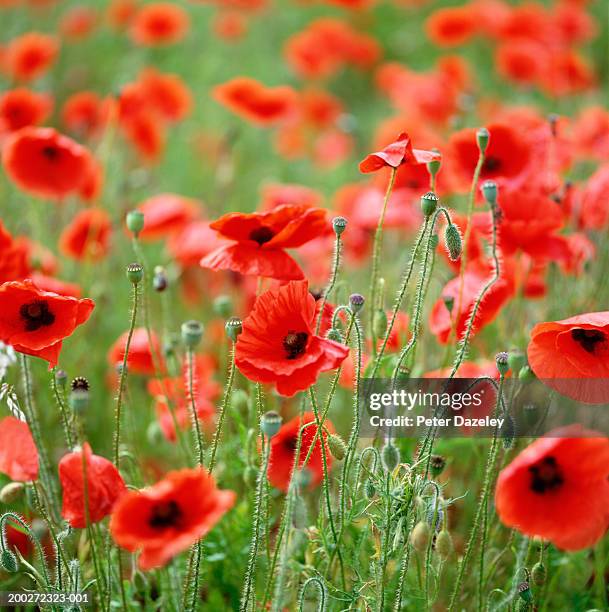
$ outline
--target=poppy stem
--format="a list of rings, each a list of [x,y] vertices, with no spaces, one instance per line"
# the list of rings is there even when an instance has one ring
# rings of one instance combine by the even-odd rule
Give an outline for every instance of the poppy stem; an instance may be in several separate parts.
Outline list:
[[[384,220],[388,203],[392,192],[396,177],[397,169],[392,167],[388,185],[385,194],[382,207],[374,237],[371,276],[369,292],[370,298],[370,305],[369,322],[373,343],[373,350],[376,354],[376,339],[374,329],[373,321],[377,306],[377,301],[376,297],[380,264],[382,245],[382,237]]]
[[[321,306],[317,318],[315,331],[315,335],[319,335],[323,313],[329,296],[334,289],[337,280],[341,257],[341,235],[337,232],[334,248],[332,271],[329,282],[323,292],[323,295],[321,299]]]
[[[327,589],[323,579],[317,576],[312,576],[304,582],[301,588],[299,598],[299,611],[303,612],[304,608],[304,597],[307,589],[310,584],[316,584],[319,596],[319,600],[317,608],[318,612],[325,612],[327,608]]]
[[[211,454],[209,462],[208,471],[211,475],[215,466],[217,449],[221,438],[223,424],[228,406],[229,406],[233,387],[236,367],[235,366],[235,344],[233,341],[231,348],[228,376],[223,395],[218,422],[214,435],[212,443]]]
[[[138,304],[138,297],[139,293],[137,284],[133,284],[132,308],[130,325],[125,346],[123,360],[119,380],[119,386],[115,410],[115,431],[113,445],[113,454],[115,467],[120,471],[120,460],[119,456],[121,427],[122,405],[126,385],[128,356],[137,318]]]
[[[55,399],[60,412],[65,437],[68,449],[72,449],[74,445],[74,441],[70,413],[65,402],[65,396],[63,392],[60,393],[59,386],[58,388],[56,377],[57,368],[53,368],[51,376],[51,383]]]
[[[197,465],[202,468],[204,465],[204,455],[202,431],[201,430],[199,418],[197,412],[196,402],[194,392],[194,355],[192,347],[189,345],[187,352],[188,382],[188,386],[189,404],[197,452]]]

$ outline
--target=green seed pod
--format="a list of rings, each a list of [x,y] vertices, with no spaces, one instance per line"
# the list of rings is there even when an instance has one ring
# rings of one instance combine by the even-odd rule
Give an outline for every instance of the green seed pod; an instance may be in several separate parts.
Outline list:
[[[462,241],[460,233],[456,225],[452,224],[447,225],[445,232],[445,244],[449,257],[451,261],[456,261],[460,258],[462,251]]]
[[[419,552],[423,552],[426,550],[429,543],[431,532],[429,524],[425,521],[420,521],[414,528],[410,536],[410,541],[414,549]]]
[[[526,581],[522,581],[518,586],[518,593],[522,600],[527,603],[531,602],[533,597],[531,592],[529,583]]]
[[[281,427],[282,422],[282,418],[280,414],[275,411],[268,411],[262,416],[261,421],[261,430],[263,434],[270,438],[277,434]]]
[[[216,314],[221,317],[225,319],[231,316],[233,308],[233,304],[230,296],[226,295],[220,295],[214,300],[213,305],[213,309]]]
[[[436,536],[435,546],[435,550],[439,556],[445,559],[452,553],[453,547],[452,539],[448,530],[444,529]]]
[[[427,163],[427,169],[429,173],[432,178],[436,178],[435,177],[439,171],[441,166],[441,160],[437,159],[436,160],[432,160]]]
[[[347,224],[347,219],[341,216],[337,216],[332,220],[332,224],[336,235],[339,236],[345,231]]]
[[[0,491],[0,502],[6,504],[10,504],[18,500],[23,496],[24,492],[24,484],[21,482],[10,482],[3,487]]]
[[[225,325],[225,329],[226,333],[230,340],[236,342],[238,337],[242,332],[243,327],[242,320],[238,317],[232,317],[228,319]]]
[[[436,477],[442,473],[445,468],[446,464],[445,458],[439,455],[432,455],[430,461],[430,465],[432,476]]]
[[[248,395],[243,389],[238,389],[232,392],[231,401],[231,405],[237,413],[244,414],[248,409]]]
[[[542,562],[537,562],[533,567],[531,571],[531,576],[534,584],[538,586],[542,585],[546,582],[547,576],[547,572],[546,568]]]
[[[188,348],[195,348],[201,341],[203,334],[203,326],[201,322],[194,320],[183,322],[181,329],[182,340]]]
[[[328,446],[331,453],[337,460],[342,460],[346,454],[347,448],[345,443],[340,436],[331,433],[328,437]]]
[[[365,480],[364,489],[365,494],[368,499],[372,499],[375,496],[376,492],[376,488],[372,480],[370,479]]]
[[[487,128],[483,127],[477,130],[476,135],[476,139],[478,147],[481,153],[485,153],[489,143],[490,138],[490,134]]]
[[[142,281],[143,277],[143,267],[138,263],[132,263],[127,266],[126,270],[126,274],[128,279],[132,284],[137,285]]]
[[[71,409],[76,415],[80,415],[85,414],[87,410],[89,405],[89,392],[87,389],[77,388],[72,390],[69,396],[69,404]]]
[[[137,210],[132,210],[127,213],[126,220],[127,229],[137,237],[142,230],[144,226],[144,215],[141,211]]]
[[[400,453],[397,447],[390,443],[387,443],[383,448],[381,452],[381,458],[383,465],[388,472],[392,472],[396,468],[400,461]]]
[[[534,380],[535,380],[536,376],[528,365],[525,365],[520,371],[518,375],[519,379],[523,382],[530,382]]]
[[[245,469],[243,473],[244,484],[245,483],[247,487],[251,488],[255,488],[257,483],[258,471],[254,466],[248,465]]]
[[[508,372],[510,368],[509,365],[509,356],[507,352],[500,352],[495,356],[496,366],[498,371],[500,375],[505,376]]]
[[[487,202],[492,206],[496,205],[497,201],[498,188],[496,182],[488,180],[482,184],[481,189],[483,196]]]
[[[425,217],[429,217],[436,211],[439,199],[437,195],[430,191],[423,195],[420,201],[421,209]]]
[[[0,564],[7,572],[12,573],[16,573],[19,567],[18,560],[16,556],[12,551],[6,549],[1,551],[0,558]]]
[[[386,332],[388,323],[387,318],[387,313],[383,310],[379,309],[375,311],[373,319],[373,326],[376,337],[383,337]]]

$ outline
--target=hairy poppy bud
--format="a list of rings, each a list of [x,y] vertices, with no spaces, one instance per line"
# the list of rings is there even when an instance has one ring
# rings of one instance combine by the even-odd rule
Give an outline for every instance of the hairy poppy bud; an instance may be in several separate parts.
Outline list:
[[[429,217],[436,211],[439,199],[437,195],[430,191],[423,195],[420,200],[422,212],[423,212],[424,216]]]
[[[10,482],[3,487],[0,491],[0,502],[6,504],[10,504],[16,501],[22,497],[24,490],[24,484],[21,482]]]
[[[137,210],[132,210],[127,213],[126,220],[127,229],[137,237],[142,230],[144,226],[144,215],[141,211]]]
[[[381,309],[377,309],[374,314],[373,321],[373,326],[374,334],[378,337],[383,337],[386,331],[388,322],[387,319],[387,315],[385,311]]]
[[[1,551],[0,558],[0,564],[7,572],[12,573],[16,573],[18,570],[18,561],[16,555],[11,551],[7,549]]]
[[[429,173],[432,178],[435,178],[441,166],[441,160],[439,159],[435,159],[428,162],[427,163],[427,169]]]
[[[338,329],[334,328],[330,328],[326,334],[327,339],[337,342],[338,342],[342,343],[343,339],[341,332]]]
[[[544,584],[547,578],[547,570],[542,562],[537,562],[533,567],[531,571],[531,576],[533,581],[535,585],[540,586]]]
[[[345,231],[347,224],[347,219],[341,216],[333,218],[332,222],[333,228],[337,236],[340,236]]]
[[[413,548],[419,552],[424,552],[428,545],[431,533],[429,524],[425,521],[420,521],[414,528],[411,534],[410,539]]]
[[[525,365],[519,372],[518,376],[521,381],[525,382],[529,382],[533,381],[536,377],[532,370],[531,369],[528,365]]]
[[[189,320],[191,321],[184,322],[181,327],[181,333],[184,344],[189,348],[195,348],[201,341],[203,334],[203,326],[201,322],[194,320]]]
[[[507,352],[501,352],[496,355],[495,359],[497,370],[501,376],[505,376],[510,369],[509,364],[509,356]]]
[[[387,443],[383,448],[381,452],[381,457],[383,465],[388,472],[392,472],[396,468],[400,461],[400,453],[397,447],[391,443]]]
[[[328,446],[331,453],[337,460],[342,460],[346,454],[347,448],[345,443],[340,436],[331,433],[328,437]]]
[[[490,137],[490,134],[487,128],[483,127],[477,130],[476,135],[476,139],[478,147],[481,153],[485,153],[486,149],[487,149]]]
[[[365,495],[368,499],[372,499],[375,496],[376,492],[376,488],[372,480],[371,479],[367,479],[364,485],[364,489]]]
[[[494,181],[488,180],[482,184],[481,189],[483,195],[485,199],[491,206],[495,205],[497,201],[497,197],[498,189],[497,185]]]
[[[446,465],[446,461],[443,456],[437,455],[432,455],[430,461],[431,474],[435,477],[442,473]]]
[[[160,292],[164,292],[168,285],[168,280],[167,275],[165,269],[161,266],[156,266],[154,269],[153,283],[153,287],[155,291]]]
[[[136,285],[142,281],[143,275],[143,267],[138,263],[132,263],[127,266],[126,270],[126,274],[128,279],[132,284]]]
[[[238,413],[242,414],[246,412],[248,408],[248,396],[246,392],[242,389],[238,389],[233,392],[231,398],[231,405]]]
[[[243,328],[242,321],[239,317],[232,317],[228,319],[225,325],[225,329],[226,333],[230,340],[236,342],[238,337],[241,333]]]
[[[68,377],[67,374],[64,370],[58,369],[60,370],[56,370],[55,375],[55,380],[57,384],[57,385],[63,389],[65,389]]]
[[[517,589],[518,593],[522,600],[528,603],[532,602],[532,595],[528,581],[524,581],[519,584]]]
[[[361,294],[355,293],[350,295],[349,300],[350,305],[351,309],[355,314],[361,311],[365,302],[365,298]]]
[[[452,539],[448,530],[444,529],[436,536],[435,546],[435,550],[439,556],[445,559],[451,554],[453,547]]]
[[[213,305],[213,309],[215,313],[219,316],[223,318],[228,318],[232,313],[233,309],[233,305],[230,296],[226,295],[220,295],[214,300]]]
[[[282,423],[282,417],[275,411],[268,411],[262,416],[261,421],[261,429],[264,435],[270,438],[276,435],[280,428]]]
[[[445,244],[449,257],[451,261],[456,261],[460,258],[462,251],[462,241],[460,233],[456,225],[452,224],[447,225],[445,232]]]

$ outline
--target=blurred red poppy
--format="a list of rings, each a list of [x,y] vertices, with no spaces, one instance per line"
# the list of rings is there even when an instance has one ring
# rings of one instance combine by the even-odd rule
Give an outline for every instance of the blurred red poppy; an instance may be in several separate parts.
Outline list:
[[[136,207],[144,214],[144,227],[138,236],[145,241],[152,241],[164,238],[180,230],[199,215],[203,208],[199,201],[175,194],[169,193],[163,193],[150,197]]]
[[[67,40],[76,41],[82,40],[88,37],[96,27],[98,19],[97,11],[93,8],[83,4],[72,7],[62,15],[59,25],[59,29],[61,33]]]
[[[298,415],[282,426],[277,434],[271,438],[270,455],[268,473],[268,478],[271,485],[287,493],[295,461],[295,454],[299,432],[302,426],[307,423],[316,422],[313,413],[308,412],[303,415],[302,421]],[[323,479],[323,462],[321,442],[317,440],[305,469],[307,470],[311,477],[310,487],[316,487]],[[318,427],[314,425],[305,428],[303,432],[300,453],[297,463],[297,467],[301,467],[312,445]],[[326,449],[326,463],[329,471],[332,465],[332,457],[327,447],[327,436],[325,430],[322,435]],[[333,432],[334,428],[330,421],[326,420],[324,424],[328,431]]]
[[[147,570],[163,566],[173,557],[187,549],[206,535],[235,503],[235,492],[218,489],[214,479],[207,472],[197,469],[184,469],[168,473],[163,480],[150,487],[137,491],[131,491],[120,500],[114,510],[110,523],[110,531],[118,545],[132,552],[142,551],[137,563],[140,569]]]
[[[28,32],[10,41],[5,51],[4,66],[9,75],[16,81],[30,81],[45,73],[56,59],[59,49],[58,41],[54,36],[33,32]]]
[[[167,245],[167,250],[175,260],[183,266],[198,266],[202,258],[219,247],[222,243],[216,232],[210,228],[208,221],[195,221],[189,223],[176,232],[171,234],[168,238]]]
[[[52,97],[47,94],[35,92],[25,88],[17,88],[5,92],[0,97],[0,133],[5,132],[12,132],[28,126],[38,125],[43,122],[50,115],[53,104]]]
[[[578,212],[578,223],[580,228],[588,230],[592,229],[599,230],[605,229],[609,223],[609,208],[607,205],[607,199],[609,192],[609,163],[600,166],[588,180],[581,195],[580,205]]]
[[[10,233],[7,231],[0,220],[0,283],[13,280],[19,280],[28,276],[31,269],[29,262],[29,254],[26,245],[22,242],[14,240]]]
[[[130,34],[134,43],[143,46],[164,46],[176,43],[183,39],[190,27],[189,17],[185,10],[178,5],[167,2],[159,2],[145,5],[137,11],[130,25]]]
[[[39,290],[31,280],[7,282],[0,286],[0,340],[12,346],[18,352],[39,357],[49,362],[49,367],[56,367],[63,339],[71,335],[76,328],[87,321],[95,305],[91,299],[79,299]]]
[[[71,139],[50,128],[26,127],[10,136],[2,152],[2,162],[9,177],[24,191],[42,198],[61,199],[78,191],[85,179],[91,159],[89,151]]]
[[[586,430],[580,425],[573,425],[560,430],[556,430],[536,441],[519,454],[498,476],[495,498],[495,506],[500,519],[504,524],[529,536],[536,536],[552,542],[556,547],[566,550],[578,550],[592,546],[604,536],[609,525],[609,440],[597,432]]]
[[[362,173],[367,173],[374,172],[384,167],[397,168],[402,165],[414,165],[425,164],[433,160],[440,160],[440,154],[435,152],[416,149],[412,149],[412,144],[409,136],[405,133],[401,133],[396,141],[387,146],[381,151],[370,154],[360,163],[359,168]]]
[[[155,370],[153,357],[148,339],[146,328],[136,328],[133,334],[129,350],[127,361],[127,365],[129,372],[136,374],[149,375],[155,375]],[[108,352],[108,363],[113,367],[121,365],[123,361],[128,334],[126,331],[117,339]],[[160,341],[154,332],[150,332],[155,357],[159,358],[161,354],[160,347]]]
[[[62,517],[74,528],[85,528],[87,524],[98,522],[111,513],[115,504],[127,490],[124,482],[118,470],[113,463],[103,457],[93,454],[89,444],[85,443],[83,449],[66,454],[58,463],[59,479],[61,484],[63,495]]]
[[[441,8],[434,11],[425,23],[427,34],[432,42],[441,47],[449,47],[461,45],[465,43],[476,33],[478,25],[475,12],[471,7],[466,5],[453,7]]]
[[[88,260],[97,261],[103,259],[109,251],[109,244],[112,227],[110,218],[107,212],[99,208],[88,208],[78,213],[64,229],[59,237],[59,249],[66,256],[76,260]]]
[[[34,481],[38,478],[39,465],[38,452],[28,425],[11,415],[0,420],[0,472],[9,476],[12,480],[25,482]]]
[[[88,137],[98,135],[109,119],[113,102],[109,99],[103,99],[97,93],[90,91],[81,91],[69,97],[65,102],[62,109],[62,119],[63,123],[68,130],[76,134]]]
[[[243,331],[238,338],[235,355],[236,365],[246,377],[257,382],[275,384],[278,393],[287,396],[306,390],[315,382],[320,373],[337,368],[349,353],[349,348],[344,345],[315,335],[315,319],[316,305],[315,300],[308,290],[308,282],[296,281],[266,292],[258,297],[251,313],[243,322]]]
[[[177,74],[163,73],[153,68],[147,68],[140,73],[138,80],[142,89],[142,93],[145,98],[145,103],[151,106],[167,121],[177,121],[183,119],[191,112],[193,105],[192,95],[186,84]]]

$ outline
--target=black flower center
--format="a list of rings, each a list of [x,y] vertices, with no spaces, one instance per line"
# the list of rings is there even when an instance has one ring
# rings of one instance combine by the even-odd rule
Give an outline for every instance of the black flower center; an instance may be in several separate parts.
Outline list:
[[[149,526],[154,529],[162,529],[170,527],[176,527],[182,517],[182,511],[175,501],[171,500],[171,501],[159,503],[154,506],[148,521]]]
[[[494,172],[498,170],[501,166],[501,159],[494,157],[487,157],[483,165],[483,172]]]
[[[562,473],[554,457],[550,456],[544,458],[535,465],[528,468],[531,475],[530,489],[534,492],[540,494],[559,488],[563,484],[564,480]]]
[[[323,296],[323,290],[316,290],[310,289],[309,292],[315,300],[316,301],[320,300]]]
[[[289,331],[283,341],[283,347],[287,354],[287,358],[291,360],[300,357],[305,351],[308,338],[308,334],[305,332],[299,332]]]
[[[272,229],[266,226],[262,226],[257,228],[250,233],[249,238],[254,241],[261,245],[262,245],[268,242],[274,237],[274,233]]]
[[[46,146],[42,148],[42,153],[45,158],[50,161],[55,161],[59,156],[59,152],[56,147],[50,146]]]
[[[296,451],[298,439],[297,436],[292,436],[287,438],[286,438],[283,443],[284,447],[288,452],[293,453]]]
[[[43,301],[35,301],[21,306],[19,312],[21,317],[25,322],[25,327],[26,331],[35,331],[44,326],[48,326],[53,324],[55,320],[55,315],[51,312],[49,310],[47,302]]]
[[[606,340],[605,334],[599,330],[579,329],[580,328],[571,330],[571,337],[576,342],[588,353],[594,353],[599,343],[604,343]]]

